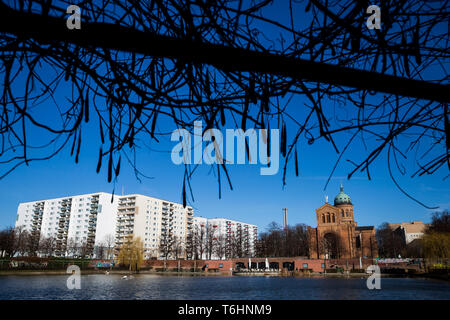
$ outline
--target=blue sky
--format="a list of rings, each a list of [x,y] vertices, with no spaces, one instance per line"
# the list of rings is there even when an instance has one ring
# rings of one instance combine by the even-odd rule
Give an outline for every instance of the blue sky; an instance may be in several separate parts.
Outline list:
[[[328,195],[331,202],[339,191],[339,184],[343,183],[345,191],[351,198],[355,207],[355,218],[359,225],[378,225],[386,221],[394,223],[416,220],[429,221],[432,210],[428,210],[405,196],[395,187],[388,174],[385,155],[380,156],[371,168],[372,180],[368,181],[366,175],[356,174],[348,181],[347,176],[352,167],[344,159],[361,159],[361,155],[366,152],[359,143],[352,146],[336,171],[326,190],[323,190],[333,165],[338,156],[326,141],[319,141],[309,146],[303,139],[299,146],[300,176],[295,178],[292,162],[287,177],[287,184],[283,189],[282,182],[282,168],[285,160],[280,160],[280,172],[273,176],[260,176],[259,171],[260,165],[235,165],[229,167],[234,190],[230,191],[226,183],[222,183],[222,199],[218,199],[218,190],[217,181],[208,165],[202,165],[194,177],[192,183],[195,201],[189,203],[195,208],[195,215],[207,217],[223,217],[239,220],[258,225],[262,232],[271,221],[282,222],[282,208],[287,208],[289,224],[304,223],[312,226],[316,225],[314,210],[323,204],[325,195]],[[96,140],[98,136],[98,126],[94,119],[89,124],[83,124],[83,144],[78,165],[70,155],[70,145],[54,158],[45,162],[34,162],[27,166],[21,166],[11,174],[0,180],[0,200],[2,205],[0,215],[0,228],[15,224],[17,206],[21,202],[94,192],[112,192],[114,184],[108,184],[104,165],[100,174],[95,173],[99,145]],[[182,179],[184,167],[172,164],[169,151],[176,144],[165,139],[159,144],[151,144],[151,150],[143,148],[138,152],[138,167],[152,179],[137,180],[130,166],[123,162],[121,173],[115,186],[115,194],[121,194],[123,187],[126,194],[139,193],[169,200],[181,202]],[[400,185],[411,194],[429,206],[438,206],[442,209],[450,209],[450,186],[448,180],[444,181],[441,174],[416,178],[402,177],[397,173]],[[53,116],[52,109],[44,104],[40,110],[40,116],[51,120]],[[68,84],[66,90],[58,93],[62,100],[71,87]],[[43,137],[37,131],[33,138],[37,141]],[[344,140],[337,139],[338,147],[342,149]],[[291,103],[300,105],[304,102],[297,98]],[[300,115],[301,109],[293,113]],[[292,134],[288,126],[288,134]]]
[[[210,166],[203,164],[194,176],[192,183],[195,201],[190,203],[195,209],[195,215],[207,217],[225,217],[255,224],[262,230],[272,221],[282,222],[282,208],[287,207],[289,224],[303,223],[315,226],[315,209],[323,205],[326,194],[331,202],[339,191],[339,186],[342,181],[346,193],[350,195],[355,207],[355,218],[359,225],[378,225],[385,221],[394,222],[417,220],[429,221],[431,212],[403,195],[395,186],[388,176],[385,158],[381,157],[372,169],[372,180],[368,181],[364,175],[355,175],[350,181],[345,178],[351,168],[345,161],[339,166],[326,190],[323,190],[328,176],[337,156],[326,142],[320,141],[312,145],[303,142],[300,146],[299,156],[300,176],[295,178],[292,162],[287,178],[287,185],[282,188],[282,170],[275,176],[261,176],[259,172],[260,164],[252,165],[229,165],[234,191],[229,190],[227,183],[222,185],[222,199],[218,198],[217,182]],[[81,150],[80,161],[77,165],[70,156],[70,146],[54,158],[45,162],[33,162],[28,166],[22,166],[0,181],[0,200],[2,204],[2,212],[0,216],[0,227],[13,225],[15,221],[17,206],[21,202],[93,192],[112,192],[114,185],[107,183],[105,165],[99,175],[95,173],[98,149],[95,139],[86,139],[86,135],[96,135],[92,132],[96,126],[94,122],[88,124],[84,134],[84,141],[88,140]],[[181,202],[183,166],[174,165],[171,160],[169,151],[176,143],[167,141],[152,145],[153,152],[144,147],[138,155],[138,165],[143,173],[153,178],[138,181],[129,165],[123,165],[116,186],[116,194],[121,194],[123,185],[125,193],[138,193]],[[439,206],[444,209],[450,207],[450,186],[437,175],[419,178],[399,177],[401,186],[429,206]],[[355,157],[364,150],[356,147],[349,152],[349,157]]]

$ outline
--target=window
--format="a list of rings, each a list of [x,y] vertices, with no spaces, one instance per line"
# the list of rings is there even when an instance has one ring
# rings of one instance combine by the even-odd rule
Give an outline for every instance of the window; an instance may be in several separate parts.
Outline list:
[[[323,262],[321,265],[322,270],[323,269],[325,268],[325,264]]]
[[[305,268],[303,269],[308,268],[308,264],[307,263],[303,263],[303,268]]]
[[[219,264],[219,268],[223,268],[223,264]]]

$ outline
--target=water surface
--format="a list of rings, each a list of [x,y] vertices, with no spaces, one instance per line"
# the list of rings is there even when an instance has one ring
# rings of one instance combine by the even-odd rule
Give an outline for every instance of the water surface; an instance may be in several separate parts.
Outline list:
[[[366,284],[366,278],[313,278],[240,276],[218,277],[213,276],[209,277],[145,275],[136,275],[133,279],[123,280],[120,275],[81,275],[81,290],[67,290],[66,282],[69,276],[57,275],[9,276],[0,276],[0,300],[21,299],[63,299],[67,300],[78,299],[118,299],[122,300],[137,299],[196,299],[200,300],[219,299],[256,299],[260,300],[271,299],[379,299],[450,299],[450,283],[442,281],[416,278],[381,278],[381,290],[368,290]]]

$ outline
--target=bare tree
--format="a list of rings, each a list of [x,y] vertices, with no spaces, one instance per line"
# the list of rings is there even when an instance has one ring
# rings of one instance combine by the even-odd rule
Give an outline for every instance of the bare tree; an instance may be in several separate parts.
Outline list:
[[[17,226],[19,227],[15,227],[15,244],[16,250],[19,255],[23,256],[27,254],[27,242],[29,238],[32,235],[22,226]]]
[[[385,222],[378,227],[376,231],[376,236],[378,247],[380,257],[391,258],[395,258],[399,256],[397,255],[405,256],[406,250],[406,245],[405,241],[400,233],[396,232],[389,225],[389,223]]]
[[[281,152],[284,159],[283,185],[287,179],[288,164],[294,162],[296,176],[299,170],[297,152],[303,140],[310,144],[324,139],[338,155],[335,166],[329,171],[331,178],[337,165],[344,159],[353,165],[348,178],[360,171],[371,179],[371,169],[377,159],[387,156],[388,174],[399,189],[412,198],[396,181],[396,174],[417,176],[431,174],[449,177],[450,141],[448,73],[444,62],[449,56],[448,35],[445,27],[448,17],[448,1],[388,0],[382,4],[382,26],[380,30],[367,28],[367,1],[319,0],[289,1],[289,6],[277,7],[285,13],[271,19],[274,1],[243,1],[220,0],[212,2],[171,0],[144,2],[133,0],[115,0],[82,4],[81,30],[66,29],[67,1],[4,1],[0,3],[0,68],[2,79],[0,131],[2,178],[21,165],[53,157],[69,146],[77,164],[86,138],[84,122],[95,121],[99,128],[97,173],[107,161],[107,181],[112,181],[120,172],[121,159],[125,158],[134,169],[138,179],[145,176],[134,160],[138,149],[148,142],[157,143],[166,133],[167,126],[159,126],[160,120],[170,120],[174,127],[192,130],[195,119],[205,121],[205,129],[230,127],[281,128]],[[232,190],[226,162],[215,167],[220,197],[223,176]],[[182,194],[186,204],[191,179],[196,166],[186,165]],[[368,151],[354,160],[343,157],[358,143]],[[44,100],[47,112],[55,114],[47,120],[39,116]],[[414,168],[408,173],[404,164],[410,160]],[[30,139],[36,129],[47,133]],[[72,91],[67,97],[57,97],[68,88]],[[272,139],[269,130],[267,147]]]
[[[185,245],[183,240],[182,238],[178,236],[174,236],[171,252],[174,258],[177,260],[183,257],[184,257],[184,249]]]
[[[211,259],[213,254],[215,250],[217,239],[217,226],[212,225],[208,224],[206,232],[205,251],[206,251],[207,259]]]
[[[0,251],[4,252],[5,255],[9,257],[13,257],[15,254],[17,249],[16,242],[16,234],[14,228],[10,227],[0,231]]]
[[[24,245],[29,256],[37,256],[41,250],[41,246],[42,242],[41,241],[41,237],[39,233],[31,233],[25,238],[25,242]]]
[[[194,242],[194,233],[192,230],[194,229],[191,229],[186,236],[186,246],[185,244],[186,259],[195,259],[195,252],[196,250]]]
[[[78,254],[79,252],[79,257],[84,259],[89,257],[89,255],[91,252],[91,248],[88,243],[87,241],[82,241],[78,249],[79,249]]]
[[[96,246],[95,247],[94,254],[97,259],[104,259],[105,255],[106,251],[107,253],[106,246],[103,242],[101,243],[100,243]]]
[[[298,224],[294,226],[288,226],[283,228],[275,222],[269,224],[266,232],[261,233],[259,239],[256,244],[256,255],[260,257],[270,256],[277,257],[285,257],[308,256],[309,251],[309,247],[307,230],[307,226],[303,224]]]
[[[108,259],[112,259],[114,254],[115,237],[111,234],[109,234],[104,237],[104,242],[106,250],[106,258]]]
[[[242,233],[242,229],[238,228],[233,232],[231,234],[230,248],[231,254],[230,258],[240,258],[244,256],[244,243]]]
[[[76,257],[79,253],[79,243],[73,238],[69,238],[67,242],[67,253],[69,257]]]
[[[195,242],[196,252],[196,259],[204,259],[204,254],[206,250],[206,241],[207,235],[206,230],[207,229],[202,226],[197,226],[196,232],[194,236],[195,237],[194,244]]]
[[[216,239],[213,253],[216,255],[219,260],[221,260],[225,258],[226,254],[226,250],[227,246],[226,237],[224,234],[219,234]]]
[[[41,238],[40,243],[40,251],[43,255],[47,257],[51,257],[54,255],[56,248],[56,240],[54,237],[50,236],[49,237]]]
[[[447,209],[442,211],[434,212],[432,215],[432,220],[430,224],[427,229],[427,233],[437,232],[442,233],[450,233],[450,213]]]
[[[167,231],[161,233],[158,251],[159,251],[160,256],[166,260],[171,256],[174,246],[174,238],[173,236],[169,234],[168,230],[166,229]]]

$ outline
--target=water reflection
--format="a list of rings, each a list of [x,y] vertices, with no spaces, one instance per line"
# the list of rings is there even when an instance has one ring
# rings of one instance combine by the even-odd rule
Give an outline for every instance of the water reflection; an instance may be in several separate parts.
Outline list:
[[[66,286],[67,276],[0,276],[0,299],[140,299],[263,299],[434,299],[450,299],[450,283],[425,279],[407,278],[381,278],[381,290],[368,290],[366,286],[366,278],[302,278],[280,277],[247,277],[243,276],[225,277],[200,277],[178,276],[138,275],[131,279],[124,280],[118,275],[83,275],[81,281],[81,290],[68,290]]]

